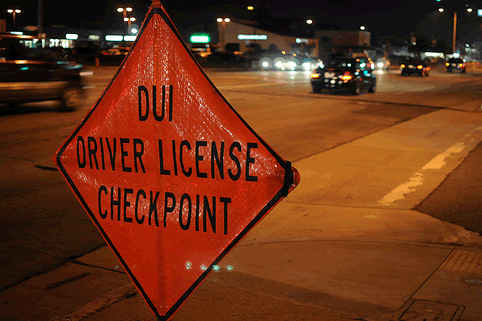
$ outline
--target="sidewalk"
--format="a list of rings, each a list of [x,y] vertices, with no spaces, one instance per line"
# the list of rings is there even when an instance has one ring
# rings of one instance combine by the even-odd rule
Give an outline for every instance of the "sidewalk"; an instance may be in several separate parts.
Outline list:
[[[263,236],[264,226],[269,230],[277,215],[293,210],[293,205],[283,202],[266,219],[221,262],[221,272],[212,272],[174,316],[172,320],[323,320],[330,321],[373,320],[452,320],[479,321],[482,314],[482,238],[461,228],[415,212],[412,223],[419,224],[423,228],[445,227],[432,237],[464,237],[469,246],[464,246],[397,241],[385,241],[380,233],[380,241],[366,240],[362,237],[353,239],[302,239],[258,241],[257,237]],[[2,305],[9,308],[0,316],[0,320],[86,320],[90,321],[111,320],[156,320],[108,247],[103,247],[71,262],[5,291],[0,294]],[[326,208],[325,215],[345,215],[341,210]],[[225,269],[228,264],[235,267],[230,273]],[[356,213],[347,214],[356,217]]]

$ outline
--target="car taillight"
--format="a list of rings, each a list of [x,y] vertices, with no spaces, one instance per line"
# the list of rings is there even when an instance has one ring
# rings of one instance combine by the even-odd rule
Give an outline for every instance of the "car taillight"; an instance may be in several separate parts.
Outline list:
[[[312,73],[311,76],[311,78],[315,79],[320,78],[321,75],[318,73]]]
[[[417,68],[418,69],[423,69],[423,66],[422,65],[418,65]]]
[[[400,66],[402,69],[406,67],[406,65],[405,64],[401,64]]]
[[[352,74],[350,72],[346,71],[341,77],[342,80],[344,81],[348,81],[352,79]]]

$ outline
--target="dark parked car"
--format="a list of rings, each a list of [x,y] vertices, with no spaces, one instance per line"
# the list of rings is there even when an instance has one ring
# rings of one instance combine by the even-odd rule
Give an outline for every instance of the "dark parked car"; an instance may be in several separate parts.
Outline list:
[[[425,76],[429,76],[430,71],[431,69],[427,62],[426,62],[422,60],[411,58],[409,58],[402,62],[400,66],[402,76],[412,75]]]
[[[446,68],[447,72],[460,71],[461,73],[465,73],[466,71],[466,63],[463,59],[459,58],[450,58],[446,63]]]
[[[63,110],[73,110],[83,102],[85,84],[84,86],[83,76],[88,74],[81,65],[66,61],[61,61],[50,52],[39,48],[33,49],[26,46],[26,42],[33,42],[35,37],[6,34],[0,34],[0,103],[7,103],[13,106],[21,103],[51,100],[60,100]]]
[[[353,94],[357,95],[363,90],[367,90],[372,93],[376,91],[376,77],[373,73],[374,65],[370,59],[365,57],[356,58],[334,57],[324,62],[324,66],[316,69],[311,75],[311,84],[314,93],[321,93],[323,89],[340,89],[347,90]]]

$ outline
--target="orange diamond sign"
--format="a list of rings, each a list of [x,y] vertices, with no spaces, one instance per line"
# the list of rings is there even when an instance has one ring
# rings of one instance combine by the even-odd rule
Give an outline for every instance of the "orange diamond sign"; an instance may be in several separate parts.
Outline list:
[[[98,101],[54,156],[54,161],[88,214],[118,258],[150,308],[159,319],[169,319],[207,275],[236,243],[300,181],[297,172],[262,140],[223,97],[207,77],[189,51],[164,9],[158,1],[154,0],[137,38],[128,55]]]

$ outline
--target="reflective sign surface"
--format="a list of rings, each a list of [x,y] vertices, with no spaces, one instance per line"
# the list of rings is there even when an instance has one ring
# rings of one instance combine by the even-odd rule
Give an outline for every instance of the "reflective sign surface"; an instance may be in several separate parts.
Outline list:
[[[163,8],[158,2],[154,1],[134,45],[111,82],[90,112],[55,155],[54,160],[72,189],[156,316],[167,320],[179,307],[219,261],[299,180],[289,163],[280,158],[244,121],[215,88],[191,55]]]

